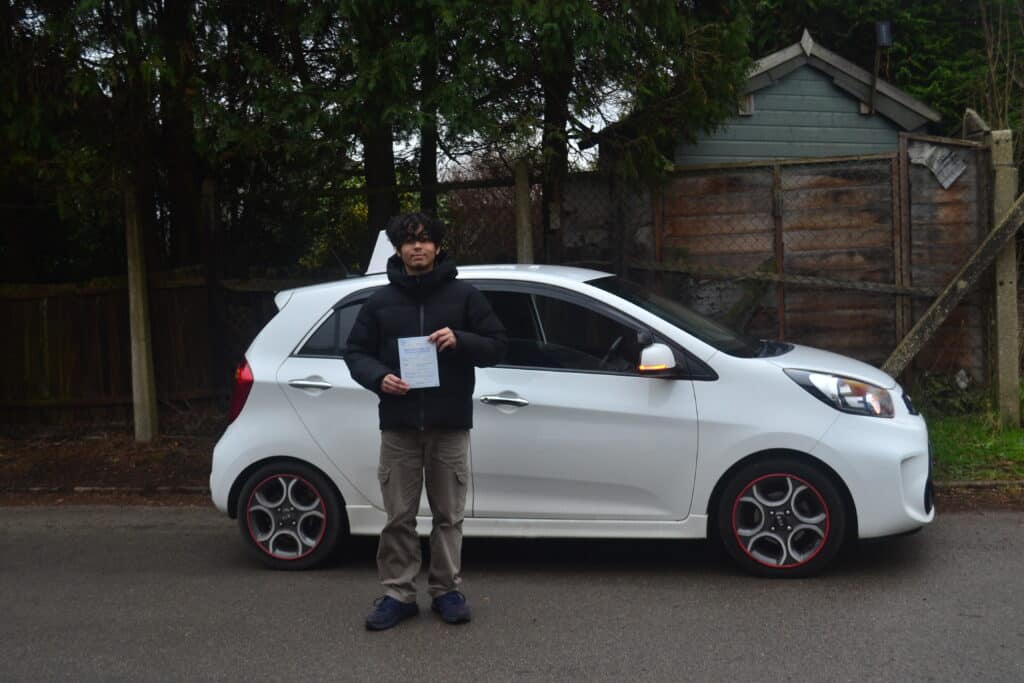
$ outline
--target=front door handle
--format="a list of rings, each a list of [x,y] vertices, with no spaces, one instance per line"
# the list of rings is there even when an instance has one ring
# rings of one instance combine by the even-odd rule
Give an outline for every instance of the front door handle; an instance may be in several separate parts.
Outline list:
[[[313,389],[326,390],[332,388],[332,385],[328,382],[320,380],[302,379],[293,379],[288,382],[289,386],[302,389]]]
[[[519,407],[524,407],[529,405],[529,401],[522,398],[498,395],[487,395],[480,398],[481,402],[488,405],[507,405]]]

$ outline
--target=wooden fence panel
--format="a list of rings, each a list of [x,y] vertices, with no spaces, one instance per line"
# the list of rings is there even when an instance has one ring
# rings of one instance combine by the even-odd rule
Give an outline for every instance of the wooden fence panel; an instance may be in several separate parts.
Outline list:
[[[784,271],[789,274],[827,275],[832,278],[857,282],[894,283],[893,236],[894,216],[891,159],[864,161],[786,166],[781,168],[781,212],[783,233]],[[824,292],[788,287],[785,298],[785,328],[788,340],[829,349],[875,363],[882,362],[896,342],[894,328],[895,315],[892,296],[842,292]]]
[[[713,267],[776,272],[783,276],[815,276],[843,282],[892,284],[908,288],[942,289],[979,242],[991,223],[987,208],[983,150],[950,142],[967,167],[949,188],[943,189],[928,166],[910,162],[921,144],[944,145],[940,139],[920,140],[909,136],[904,159],[895,154],[872,157],[757,164],[688,170],[670,180],[654,199],[660,260],[675,272],[662,272],[656,280],[669,294],[716,318],[739,320],[747,332],[759,336],[784,336],[787,340],[832,349],[880,366],[899,342],[901,331],[926,309],[930,300],[873,293],[805,285],[758,283],[713,274]],[[917,369],[951,372],[964,368],[978,380],[984,380],[986,345],[981,291],[970,295],[914,364]],[[688,263],[695,267],[692,276],[678,273]],[[750,309],[736,316],[736,308],[744,306]]]
[[[127,290],[122,286],[105,282],[65,286],[19,286],[0,291],[0,326],[9,332],[0,338],[0,423],[39,422],[124,418],[130,416],[131,388]],[[216,333],[222,336],[233,361],[237,363],[253,338],[275,311],[271,292],[253,291],[227,293],[226,318],[218,330],[210,329],[207,291],[200,283],[150,286],[151,314],[157,394],[159,401],[205,399],[221,396],[235,367],[211,368],[211,344]]]
[[[966,170],[948,188],[944,188],[926,166],[915,164],[909,166],[911,231],[910,238],[912,284],[943,288],[959,270],[990,229],[991,219],[987,194],[987,150],[959,147],[954,150],[966,164]],[[991,284],[985,283],[959,304],[915,359],[913,368],[948,373],[965,369],[975,381],[984,382],[987,376],[985,315],[983,302]],[[917,320],[928,308],[930,301],[914,301],[912,306],[913,320]],[[911,157],[924,144],[935,144],[911,139],[909,145]]]

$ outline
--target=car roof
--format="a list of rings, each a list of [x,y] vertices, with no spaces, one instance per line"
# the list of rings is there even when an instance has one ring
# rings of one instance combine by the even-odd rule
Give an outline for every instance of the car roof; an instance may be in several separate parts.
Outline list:
[[[460,278],[478,278],[503,280],[507,279],[524,280],[546,283],[568,282],[581,283],[612,275],[611,273],[590,269],[571,266],[528,264],[492,264],[464,266],[458,268]],[[377,273],[279,291],[274,297],[279,309],[294,295],[306,295],[336,290],[341,291],[386,284],[387,280],[385,274]]]
[[[561,279],[576,282],[584,282],[611,275],[611,273],[590,269],[572,266],[525,264],[493,264],[491,265],[476,265],[460,267],[459,272],[464,276],[475,276],[496,277],[500,279],[525,275],[538,275],[547,278]]]

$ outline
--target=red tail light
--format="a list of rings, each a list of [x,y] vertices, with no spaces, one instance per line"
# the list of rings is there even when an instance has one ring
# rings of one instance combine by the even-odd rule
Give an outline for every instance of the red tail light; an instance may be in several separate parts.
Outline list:
[[[235,382],[228,419],[229,424],[237,418],[244,406],[249,394],[254,380],[250,365],[244,360],[241,365],[235,370]]]

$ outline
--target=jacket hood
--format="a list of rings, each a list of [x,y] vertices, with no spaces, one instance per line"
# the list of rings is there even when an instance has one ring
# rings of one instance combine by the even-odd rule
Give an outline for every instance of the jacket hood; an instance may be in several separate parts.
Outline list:
[[[389,258],[387,262],[387,275],[390,282],[398,287],[413,293],[426,292],[445,282],[455,279],[457,271],[454,259],[449,257],[446,251],[442,251],[437,256],[432,270],[424,275],[409,275],[400,256],[396,254]]]

